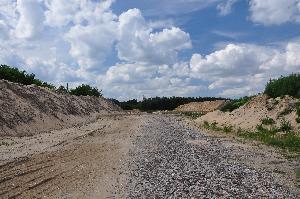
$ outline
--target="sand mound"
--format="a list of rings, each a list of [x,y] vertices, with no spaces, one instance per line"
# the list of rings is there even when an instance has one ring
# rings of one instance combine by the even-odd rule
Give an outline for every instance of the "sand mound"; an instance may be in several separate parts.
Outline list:
[[[296,111],[296,104],[298,101],[297,99],[287,96],[283,98],[269,99],[265,95],[261,95],[253,98],[247,103],[239,108],[230,113],[229,111],[225,113],[218,110],[207,114],[197,119],[197,122],[202,123],[205,121],[212,122],[216,122],[220,125],[230,125],[237,129],[240,128],[248,130],[255,130],[257,125],[259,125],[263,122],[261,120],[267,117],[272,118],[276,122],[275,126],[280,127],[282,121],[284,120],[289,121],[295,130],[300,130],[300,125],[296,121],[297,116]]]
[[[219,109],[228,101],[222,100],[215,100],[217,101],[213,101],[197,102],[193,102],[186,104],[182,105],[178,107],[173,111],[177,112],[199,112],[206,113],[214,111]]]
[[[38,133],[70,126],[90,121],[94,119],[101,114],[105,114],[114,112],[121,111],[121,108],[110,101],[103,98],[91,97],[79,97],[66,94],[59,94],[44,88],[32,85],[28,86],[9,82],[4,80],[0,80],[0,136],[8,135],[11,136],[18,136],[33,135]]]

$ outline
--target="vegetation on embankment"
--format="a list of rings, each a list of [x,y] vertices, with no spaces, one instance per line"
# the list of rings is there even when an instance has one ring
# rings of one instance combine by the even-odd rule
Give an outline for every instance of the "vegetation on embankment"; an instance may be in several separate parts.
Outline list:
[[[264,93],[270,97],[272,98],[281,97],[287,95],[292,96],[298,98],[300,97],[300,74],[292,74],[290,75],[285,77],[281,76],[281,77],[277,79],[273,79],[268,82],[265,88],[265,89]]]
[[[18,83],[25,85],[36,85],[42,87],[48,88],[51,90],[56,91],[60,93],[68,93],[72,95],[81,96],[95,96],[97,97],[102,96],[102,91],[95,87],[91,87],[90,85],[84,84],[81,85],[73,89],[69,90],[63,86],[59,86],[57,89],[54,85],[35,78],[35,74],[32,73],[30,74],[23,70],[20,70],[17,68],[5,65],[0,65],[0,79],[7,80],[11,82]]]
[[[29,74],[25,71],[20,70],[17,68],[12,67],[5,65],[0,65],[0,79],[2,79],[7,80],[11,82],[20,83],[25,85],[29,85],[33,84],[38,86],[45,87],[52,89],[55,89],[55,86],[46,82],[44,82],[40,80],[35,78],[35,74]]]
[[[237,99],[231,101],[225,104],[220,110],[224,112],[231,112],[236,109],[237,109],[242,106],[246,104],[252,97],[244,96],[246,97],[244,97]]]
[[[241,129],[235,130],[232,126],[220,125],[216,122],[210,123],[205,120],[202,126],[207,129],[220,132],[228,133],[232,133],[240,137],[252,140],[259,141],[265,144],[277,147],[293,152],[300,152],[300,138],[298,133],[294,132],[289,122],[283,121],[280,127],[278,128],[274,126],[261,124],[257,126],[256,131],[250,132],[252,131],[248,131]]]

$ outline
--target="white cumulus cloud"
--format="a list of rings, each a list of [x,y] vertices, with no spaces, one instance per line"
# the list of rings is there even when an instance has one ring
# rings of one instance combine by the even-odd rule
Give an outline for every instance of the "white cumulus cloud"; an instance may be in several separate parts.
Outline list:
[[[122,13],[119,18],[119,30],[118,28],[119,35],[117,47],[118,55],[120,59],[126,61],[130,62],[149,63],[161,64],[166,63],[172,63],[177,60],[177,55],[178,51],[186,49],[193,47],[192,46],[189,34],[176,27],[167,28],[159,32],[153,32],[151,27],[151,23],[147,23],[141,13],[139,9],[131,9],[126,12]]]
[[[275,78],[281,75],[289,74],[295,72],[300,72],[300,62],[299,58],[300,48],[300,41],[298,40],[288,42],[283,50],[277,47],[271,47],[246,44],[230,44],[223,48],[205,56],[198,54],[193,55],[190,62],[191,72],[191,77],[201,79],[210,82],[208,88],[212,90],[221,90],[220,95],[225,96],[231,96],[250,95],[262,91],[265,84],[270,78]]]
[[[300,23],[300,0],[250,0],[249,5],[250,3],[250,10],[251,14],[250,19],[254,22],[266,25],[279,25],[288,22],[295,22]]]
[[[16,9],[20,16],[17,23],[15,30],[16,37],[18,38],[22,38],[26,39],[31,38],[37,35],[41,32],[42,32],[43,28],[44,13],[42,7],[41,1],[37,0],[18,0],[17,2]]]

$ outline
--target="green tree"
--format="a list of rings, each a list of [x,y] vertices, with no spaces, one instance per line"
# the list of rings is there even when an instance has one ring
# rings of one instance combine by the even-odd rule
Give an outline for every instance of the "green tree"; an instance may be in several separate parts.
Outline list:
[[[74,89],[72,89],[70,90],[70,94],[78,96],[95,96],[97,97],[102,96],[102,90],[99,91],[97,88],[93,87],[90,87],[92,86],[85,84],[83,84],[79,86]]]
[[[29,74],[25,71],[19,70],[18,68],[12,67],[5,65],[0,65],[0,79],[2,79],[17,83],[20,83],[25,85],[29,85],[34,84],[38,86],[45,87],[52,89],[55,89],[55,86],[46,82],[44,82],[38,79],[36,79],[34,74]]]
[[[300,97],[300,74],[292,74],[286,77],[281,76],[280,78],[271,80],[267,83],[264,93],[273,98],[282,96],[287,95],[289,95],[295,97]]]

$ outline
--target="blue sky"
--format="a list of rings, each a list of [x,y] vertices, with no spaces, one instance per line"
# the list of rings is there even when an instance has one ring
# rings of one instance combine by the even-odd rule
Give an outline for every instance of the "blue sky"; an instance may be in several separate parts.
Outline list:
[[[87,83],[102,88],[105,96],[125,100],[135,98],[158,96],[209,96],[238,97],[262,92],[265,84],[269,79],[300,71],[300,0],[139,0],[10,0],[0,3],[0,63],[15,66],[36,74],[38,78],[51,82],[56,85],[69,83],[73,87],[83,83]]]

